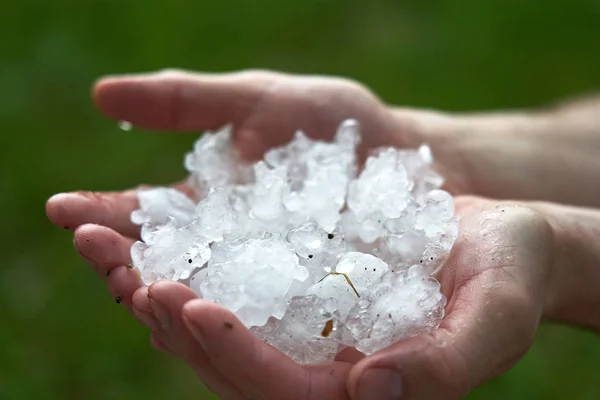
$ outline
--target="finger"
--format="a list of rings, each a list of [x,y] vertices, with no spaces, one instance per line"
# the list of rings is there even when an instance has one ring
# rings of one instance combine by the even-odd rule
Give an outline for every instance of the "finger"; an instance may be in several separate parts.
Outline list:
[[[137,269],[130,269],[124,266],[113,268],[108,278],[108,288],[116,303],[121,305],[124,307],[135,317],[132,305],[132,296],[135,291],[144,286],[139,273]]]
[[[346,363],[332,363],[318,366],[302,367],[271,346],[255,338],[245,326],[230,312],[215,304],[198,299],[188,302],[183,309],[183,317],[187,326],[204,349],[213,367],[225,375],[241,389],[248,398],[275,400],[310,400],[347,399],[346,380],[350,365]]]
[[[84,224],[95,224],[105,226],[114,230],[122,235],[137,239],[140,235],[140,226],[132,223],[130,218],[132,211],[136,210],[139,206],[136,190],[149,187],[141,184],[138,188],[119,192],[95,192],[81,191],[54,195],[47,201],[46,210],[48,218],[57,226],[73,230]],[[186,182],[178,182],[171,187],[191,197],[195,196],[193,191]]]
[[[126,266],[130,261],[130,247],[134,240],[124,237],[111,229],[101,226],[88,224],[81,226],[74,231],[74,243],[79,252],[97,272],[100,276],[107,279],[109,290],[116,303],[122,305],[135,317],[132,306],[132,294],[143,285],[139,272]]]
[[[348,383],[348,388],[354,399],[458,399],[466,396],[469,391],[512,367],[525,353],[533,341],[542,313],[542,302],[533,281],[544,284],[537,274],[540,264],[547,262],[542,252],[532,251],[542,243],[535,243],[545,229],[535,217],[519,210],[506,210],[504,217],[497,216],[503,212],[484,213],[479,217],[466,223],[473,229],[467,229],[469,240],[458,241],[449,261],[448,276],[442,278],[442,285],[449,284],[454,288],[447,308],[449,312],[439,329],[398,343],[387,349],[364,359],[353,368]],[[490,226],[494,227],[495,234],[487,231]],[[447,282],[449,275],[453,282]]]
[[[275,80],[276,74],[263,72],[242,72],[222,74],[201,74],[170,70],[156,73],[102,78],[95,86],[93,95],[96,103],[100,110],[112,119],[130,121],[133,125],[154,130],[181,131],[193,131],[218,128],[229,123],[241,122],[247,117],[269,85]]]
[[[102,277],[108,277],[113,269],[117,267],[126,265],[131,262],[130,250],[135,240],[125,237],[113,230],[103,226],[91,224],[86,224],[78,227],[74,233],[74,243],[76,248],[80,254],[96,271]]]
[[[179,283],[165,281],[156,283],[150,286],[139,289],[134,295],[133,301],[135,312],[143,322],[153,330],[153,336],[171,353],[183,359],[192,367],[203,382],[213,391],[217,393],[224,399],[242,399],[242,395],[228,379],[211,367],[209,361],[200,345],[191,335],[182,321],[182,310],[185,303],[198,297],[189,288]]]
[[[354,348],[347,348],[340,351],[335,357],[335,361],[346,362],[346,363],[355,364],[365,358],[364,354],[360,352]]]
[[[135,189],[122,192],[92,192],[82,191],[70,193],[63,193],[52,196],[48,201],[46,207],[47,216],[55,225],[73,230],[84,224],[95,224],[108,227],[126,236],[138,239],[141,228],[130,221],[130,215],[139,205]]]

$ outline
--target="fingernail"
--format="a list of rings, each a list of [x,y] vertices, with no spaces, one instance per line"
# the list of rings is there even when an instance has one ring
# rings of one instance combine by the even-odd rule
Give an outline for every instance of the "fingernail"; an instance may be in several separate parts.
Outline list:
[[[133,307],[134,312],[141,322],[148,327],[153,331],[155,331],[159,329],[159,323],[157,319],[152,313],[146,312],[141,311]]]
[[[165,307],[161,303],[156,301],[149,297],[149,302],[151,307],[154,312],[154,315],[158,321],[161,329],[166,330],[170,329],[171,325],[171,317],[169,313]]]
[[[363,373],[358,382],[357,395],[358,393],[358,400],[369,400],[373,399],[384,400],[398,400],[401,398],[403,391],[403,385],[402,378],[399,373],[390,369],[375,368],[367,370]]]
[[[206,352],[207,350],[207,346],[204,334],[201,327],[193,322],[188,318],[184,315],[183,318],[185,324],[188,328],[194,337],[198,342],[203,350]]]

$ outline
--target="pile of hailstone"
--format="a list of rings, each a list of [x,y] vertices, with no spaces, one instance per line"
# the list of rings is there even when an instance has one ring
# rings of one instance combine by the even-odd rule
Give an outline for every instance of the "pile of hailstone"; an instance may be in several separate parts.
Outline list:
[[[358,124],[351,119],[341,124],[332,142],[314,141],[299,131],[288,145],[268,151],[263,160],[252,165],[241,163],[232,145],[230,127],[200,137],[185,158],[185,165],[190,174],[189,184],[196,194],[194,199],[172,188],[143,189],[138,192],[140,207],[131,216],[133,222],[142,225],[141,241],[134,244],[131,250],[133,265],[139,269],[146,285],[161,280],[177,280],[188,284],[201,298],[218,303],[230,310],[257,336],[301,364],[313,364],[333,359],[344,348],[353,347],[367,355],[386,347],[396,341],[437,328],[443,317],[445,302],[438,282],[431,276],[440,268],[456,239],[458,226],[451,195],[441,190],[442,178],[432,170],[432,154],[426,145],[416,150],[382,148],[372,153],[359,174],[356,150],[360,140]]]

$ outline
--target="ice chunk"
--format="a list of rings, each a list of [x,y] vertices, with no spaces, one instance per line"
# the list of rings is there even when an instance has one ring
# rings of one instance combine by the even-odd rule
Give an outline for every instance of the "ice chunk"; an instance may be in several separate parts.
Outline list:
[[[171,219],[167,224],[154,231],[150,243],[137,242],[131,247],[132,264],[139,269],[142,279],[147,285],[159,280],[172,280],[187,279],[194,268],[199,268],[206,264],[211,255],[208,239],[194,234],[192,225],[177,227],[175,220]]]
[[[440,190],[434,190],[422,196],[420,199],[421,206],[416,215],[415,228],[424,231],[429,238],[436,238],[444,232],[446,226],[453,217],[454,213],[454,201],[451,195],[447,192]]]
[[[293,298],[285,314],[280,321],[272,317],[265,326],[251,328],[252,332],[259,338],[270,344],[300,364],[317,364],[334,359],[340,344],[335,340],[338,334],[339,316],[335,300],[323,299],[313,296],[302,296]]]
[[[216,132],[208,132],[204,134],[195,142],[193,151],[186,154],[184,162],[185,167],[190,173],[188,181],[191,187],[195,189],[200,196],[204,196],[210,188],[246,182],[252,179],[252,172],[248,165],[242,163],[236,149],[231,142],[232,126],[228,125]]]
[[[158,187],[159,188],[141,189],[137,191],[137,195],[139,202],[139,209],[132,212],[131,217],[131,221],[135,224],[141,225],[147,223],[153,225],[163,225],[167,223],[169,219],[173,219],[176,226],[184,226],[190,223],[194,216],[195,203],[183,193],[175,189]]]
[[[345,274],[353,284],[358,293],[367,293],[373,289],[381,279],[384,274],[389,271],[388,265],[380,259],[372,255],[358,252],[349,252],[343,257],[335,268],[335,272]]]
[[[405,168],[399,159],[398,150],[388,149],[381,152],[376,156],[368,159],[365,168],[358,178],[350,184],[348,199],[348,205],[359,221],[363,221],[374,213],[380,213],[387,218],[398,218],[409,202],[412,183]]]
[[[271,316],[277,318],[283,317],[289,301],[296,293],[291,293],[290,289],[294,280],[303,281],[308,278],[308,272],[305,267],[301,266],[298,259],[291,246],[283,239],[274,237],[262,239],[237,240],[232,242],[225,241],[215,245],[215,256],[210,260],[206,279],[200,283],[200,291],[204,299],[214,301],[233,311],[246,326],[263,326]]]
[[[227,190],[218,187],[210,190],[207,197],[201,201],[196,207],[195,212],[195,227],[198,231],[198,234],[208,239],[210,242],[223,240],[224,235],[230,234],[233,229],[235,214],[233,209],[229,201],[229,194]]]
[[[190,289],[199,296],[201,297],[200,285],[202,281],[203,281],[207,278],[208,274],[208,268],[209,267],[205,266],[204,267],[200,269],[191,276],[190,283]]]
[[[337,308],[341,318],[345,318],[347,315],[349,310],[356,304],[360,297],[358,293],[351,283],[348,277],[342,274],[329,274],[320,281],[309,287],[305,294],[310,295],[315,295],[320,298],[325,299],[331,299],[336,300]]]
[[[377,286],[373,292],[356,304],[350,312],[345,323],[351,334],[352,342],[358,350],[368,355],[387,347],[397,341],[429,331],[438,327],[444,315],[445,299],[441,292],[439,283],[430,276],[418,266],[414,266],[400,273],[391,273],[387,274],[381,284]]]
[[[287,183],[287,171],[286,167],[279,167],[271,169],[263,162],[258,162],[255,166],[256,183],[253,190],[253,199],[252,206],[250,210],[251,216],[265,220],[272,220],[281,216],[284,210],[282,199],[289,191],[289,187]]]

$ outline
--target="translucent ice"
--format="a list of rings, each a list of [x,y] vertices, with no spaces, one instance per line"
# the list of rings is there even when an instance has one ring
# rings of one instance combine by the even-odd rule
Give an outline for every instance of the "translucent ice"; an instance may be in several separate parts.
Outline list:
[[[191,199],[181,192],[177,190],[169,188],[138,189],[137,195],[140,209],[134,211],[131,216],[131,221],[136,224],[140,225],[146,223],[153,225],[165,225],[171,217],[177,226],[184,226],[191,222],[194,216],[194,212],[195,204]]]
[[[272,317],[267,324],[261,327],[252,328],[253,333],[260,339],[272,345],[291,358],[299,364],[315,364],[334,359],[340,345],[337,339],[338,334],[339,316],[335,299],[323,299],[313,295],[295,297],[290,301],[287,311],[281,320]]]
[[[353,345],[360,351],[368,355],[389,346],[396,341],[420,334],[436,328],[439,324],[444,314],[445,298],[441,293],[439,283],[429,276],[418,266],[414,266],[400,273],[391,273],[386,275],[384,280],[375,289],[353,307],[348,316],[345,325],[350,331],[353,341],[347,345]]]
[[[174,280],[187,279],[195,268],[203,267],[210,258],[211,254],[208,239],[195,234],[192,224],[182,227],[177,227],[175,220],[171,219],[165,226],[146,236],[146,242],[137,242],[132,246],[131,255],[133,264],[140,270],[143,281],[148,284],[161,279]]]
[[[205,299],[214,301],[235,312],[242,322],[249,327],[265,325],[270,316],[282,318],[290,300],[295,295],[300,294],[289,292],[294,280],[303,281],[308,278],[308,272],[305,267],[300,266],[298,258],[289,243],[281,238],[266,237],[262,239],[237,240],[232,242],[226,241],[216,244],[215,257],[210,260],[206,278],[200,284],[200,293]]]
[[[287,145],[269,150],[263,160],[251,165],[240,162],[231,140],[233,126],[203,135],[185,157],[185,165],[190,173],[188,182],[196,194],[191,198],[174,189],[160,188],[138,190],[140,207],[130,215],[133,222],[141,226],[141,240],[132,246],[131,257],[146,284],[163,279],[184,281],[202,298],[215,302],[230,310],[260,339],[275,347],[298,363],[313,364],[332,360],[340,349],[350,345],[368,355],[399,340],[437,328],[443,316],[445,301],[438,282],[431,276],[441,269],[459,232],[452,197],[440,188],[444,180],[434,171],[432,151],[425,145],[417,149],[376,148],[359,174],[356,152],[360,139],[358,122],[349,119],[341,124],[331,142],[315,141],[299,131]]]

